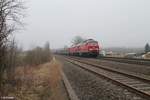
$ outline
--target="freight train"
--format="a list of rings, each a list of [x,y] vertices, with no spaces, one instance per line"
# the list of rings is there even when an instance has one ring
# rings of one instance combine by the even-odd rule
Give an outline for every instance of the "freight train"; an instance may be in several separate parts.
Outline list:
[[[99,45],[98,42],[93,39],[88,39],[78,44],[74,45],[71,46],[71,47],[59,50],[56,51],[56,53],[61,54],[69,55],[74,56],[78,56],[93,57],[97,57],[99,54],[100,50],[101,50]]]

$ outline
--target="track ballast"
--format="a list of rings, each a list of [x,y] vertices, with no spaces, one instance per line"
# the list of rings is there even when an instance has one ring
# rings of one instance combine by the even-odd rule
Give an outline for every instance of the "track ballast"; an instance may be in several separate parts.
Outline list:
[[[118,85],[128,89],[128,90],[137,94],[144,98],[149,100],[150,96],[150,80],[148,79],[144,79],[146,78],[139,77],[135,75],[132,75],[125,73],[110,69],[104,68],[100,66],[88,61],[84,61],[80,59],[78,59],[74,57],[66,57],[66,60],[86,70],[93,73],[105,78],[112,81],[114,83]]]

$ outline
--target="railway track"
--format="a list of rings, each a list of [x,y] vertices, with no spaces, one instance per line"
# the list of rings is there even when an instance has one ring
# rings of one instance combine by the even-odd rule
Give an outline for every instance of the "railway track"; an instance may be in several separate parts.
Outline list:
[[[148,59],[140,59],[126,58],[112,57],[98,57],[98,59],[101,59],[113,61],[126,63],[133,64],[145,65],[150,66],[150,60]]]
[[[126,73],[115,70],[107,68],[105,68],[96,64],[93,63],[89,61],[84,61],[84,60],[72,57],[66,57],[65,59],[70,62],[88,71],[104,78],[111,81],[111,82],[116,84],[127,89],[132,92],[135,93],[148,100],[150,100],[150,79],[142,77],[137,76],[132,74],[133,75]]]

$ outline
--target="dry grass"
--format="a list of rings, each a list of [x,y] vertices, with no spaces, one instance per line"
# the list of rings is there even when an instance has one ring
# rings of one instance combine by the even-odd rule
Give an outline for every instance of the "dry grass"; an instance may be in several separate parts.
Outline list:
[[[61,79],[60,70],[61,65],[57,60],[53,59],[50,63],[47,63],[42,65],[31,67],[32,66],[24,67],[18,67],[16,70],[16,77],[17,83],[15,87],[15,92],[8,94],[11,96],[17,97],[15,98],[18,100],[67,100],[67,97],[64,91]]]
[[[63,88],[62,85],[62,81],[60,73],[61,65],[58,61],[54,59],[54,62],[50,64],[54,67],[51,67],[50,69],[51,71],[50,76],[51,82],[50,82],[52,87],[51,88],[52,93],[51,98],[50,100],[67,100],[67,98],[66,93],[63,92],[67,92],[62,89]]]

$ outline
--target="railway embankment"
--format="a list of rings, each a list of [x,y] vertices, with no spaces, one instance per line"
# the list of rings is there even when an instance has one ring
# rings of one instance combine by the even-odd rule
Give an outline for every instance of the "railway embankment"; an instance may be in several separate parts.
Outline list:
[[[140,95],[134,91],[130,91],[130,89],[126,87],[120,85],[108,79],[109,78],[101,77],[100,75],[96,74],[91,71],[86,69],[87,68],[82,68],[82,67],[72,63],[65,60],[65,58],[61,57],[57,57],[63,64],[63,70],[67,77],[67,78],[69,81],[78,98],[81,100],[148,100],[150,99],[146,97],[146,98]],[[128,83],[134,83],[133,86],[134,85],[139,86],[143,86],[138,88],[146,89],[150,89],[146,87],[142,87],[146,85],[136,83],[138,80],[136,81],[133,80],[133,81],[126,80],[121,77],[119,76],[121,75],[116,76],[112,74],[113,75],[112,78],[116,78],[121,82],[125,81]],[[107,73],[103,73],[101,74],[105,74]],[[87,64],[86,66],[88,66]]]

